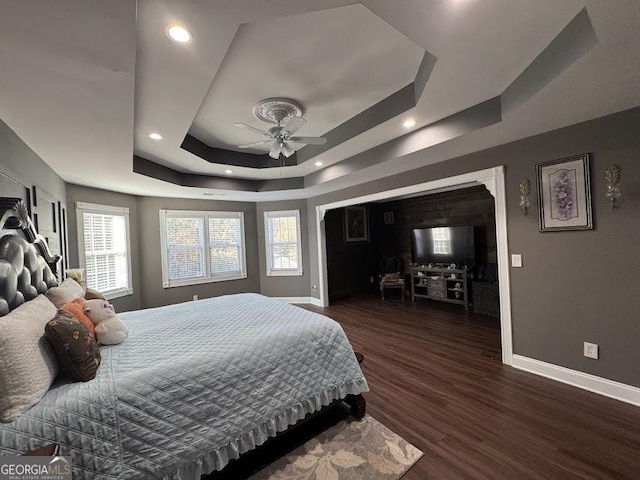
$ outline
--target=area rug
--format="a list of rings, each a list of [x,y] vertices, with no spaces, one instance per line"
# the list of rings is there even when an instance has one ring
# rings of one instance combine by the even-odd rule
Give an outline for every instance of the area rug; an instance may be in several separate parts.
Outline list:
[[[361,421],[351,419],[343,420],[252,476],[251,480],[397,480],[422,456],[422,452],[367,414]]]

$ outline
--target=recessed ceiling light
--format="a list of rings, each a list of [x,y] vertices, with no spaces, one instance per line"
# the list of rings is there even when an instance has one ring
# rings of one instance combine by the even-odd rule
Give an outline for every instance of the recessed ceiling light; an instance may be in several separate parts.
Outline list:
[[[180,26],[175,25],[167,28],[167,35],[174,41],[178,43],[187,43],[191,42],[192,38],[190,31],[185,28]]]
[[[227,174],[231,174],[234,172],[230,169],[226,169],[225,172]]]
[[[163,136],[158,133],[154,132],[148,133],[148,137],[153,140],[159,140],[163,139]]]
[[[416,125],[416,121],[413,119],[407,119],[403,124],[404,127],[407,128],[411,128]]]
[[[315,161],[315,166],[318,167],[319,167],[323,166],[323,162],[319,161],[317,161],[316,163]]]

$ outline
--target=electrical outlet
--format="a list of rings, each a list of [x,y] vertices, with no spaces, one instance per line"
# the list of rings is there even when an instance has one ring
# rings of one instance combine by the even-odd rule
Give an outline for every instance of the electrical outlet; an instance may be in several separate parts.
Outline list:
[[[318,289],[317,285],[312,285],[312,291],[317,291]]]
[[[598,351],[598,345],[593,343],[585,342],[584,343],[584,356],[588,358],[597,359],[599,358]]]
[[[194,294],[193,297],[193,301],[195,301],[199,300],[199,296],[198,294]]]

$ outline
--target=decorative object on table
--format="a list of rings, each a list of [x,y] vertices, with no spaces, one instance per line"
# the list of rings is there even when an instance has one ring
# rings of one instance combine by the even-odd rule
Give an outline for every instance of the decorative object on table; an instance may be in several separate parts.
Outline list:
[[[115,345],[121,343],[126,337],[129,331],[125,324],[116,315],[113,306],[106,301],[98,299],[92,299],[85,302],[84,312],[91,320],[95,325],[96,338],[99,344],[104,345]]]
[[[394,224],[394,212],[392,211],[388,211],[390,212],[384,212],[384,224]]]
[[[455,286],[454,288],[458,289],[462,289],[462,283],[460,282],[456,282]]]
[[[455,273],[452,273],[450,276],[451,279],[456,279],[457,277]]]
[[[345,208],[345,238],[346,242],[361,242],[369,240],[367,206],[352,206]]]
[[[616,207],[616,201],[623,195],[618,185],[620,181],[621,177],[621,167],[615,164],[608,167],[605,171],[605,179],[607,183],[607,190],[606,195],[609,201],[612,209]]]
[[[589,154],[584,154],[573,157],[542,163],[536,165],[538,185],[538,198],[540,210],[540,231],[584,230],[593,228],[590,189],[589,162]]]
[[[451,269],[456,269],[457,267],[455,263],[451,263],[448,268]]]
[[[358,480],[362,479],[397,480],[415,464],[422,456],[422,452],[367,414],[361,421],[344,420],[329,428],[301,446],[288,453],[248,479],[251,480],[303,480],[307,479],[322,480]]]
[[[531,183],[529,179],[525,179],[520,182],[519,186],[520,196],[520,201],[519,205],[522,210],[524,215],[528,215],[528,211],[530,207],[530,199],[529,199],[531,188]]]

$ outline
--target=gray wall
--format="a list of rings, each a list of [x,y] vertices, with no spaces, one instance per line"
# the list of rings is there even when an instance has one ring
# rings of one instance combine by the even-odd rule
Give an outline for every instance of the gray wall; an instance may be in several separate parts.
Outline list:
[[[11,177],[18,177],[17,180],[29,187],[34,185],[46,191],[58,200],[64,202],[66,198],[66,189],[65,182],[29,147],[0,119],[0,172],[4,173]]]
[[[133,294],[114,299],[111,301],[118,312],[138,309],[142,307],[140,292],[141,281],[140,272],[140,265],[138,223],[139,219],[138,210],[138,197],[131,195],[81,186],[73,184],[67,184],[69,252],[70,267],[75,268],[79,267],[78,240],[76,206],[77,202],[85,202],[111,206],[124,207],[129,208],[131,256]]]
[[[298,297],[303,296],[308,297],[310,293],[309,250],[307,200],[292,200],[290,201],[264,202],[256,204],[257,214],[257,225],[260,283],[260,294],[277,297]],[[300,210],[300,224],[302,246],[303,276],[266,276],[266,253],[264,219],[264,211],[279,211],[282,210]]]
[[[66,216],[66,186],[64,181],[28,146],[4,123],[0,120],[0,196],[5,196],[22,198],[26,203],[30,203],[31,216],[39,232],[46,239],[53,254],[60,255],[62,259],[57,266],[58,279],[62,280],[66,263],[66,234],[64,225]]]
[[[514,353],[640,387],[640,349],[637,344],[640,333],[640,252],[640,135],[640,107],[620,113],[397,175],[308,200],[311,284],[318,284],[317,237],[314,214],[318,205],[500,165],[506,165],[507,215],[509,251],[523,254],[524,268],[510,270]],[[518,184],[524,177],[536,181],[535,164],[586,152],[591,153],[592,198],[595,230],[584,231],[539,233],[535,207],[530,216],[523,216],[518,205]],[[605,196],[604,170],[614,162],[621,166],[624,196],[619,208],[612,212]],[[600,345],[600,360],[583,358],[582,350],[584,340]],[[428,151],[415,154],[428,160]]]
[[[78,267],[78,239],[75,207],[77,202],[88,202],[129,208],[131,237],[133,294],[112,300],[117,311],[133,310],[192,300],[194,293],[201,298],[244,292],[259,292],[269,296],[309,296],[309,260],[306,200],[271,202],[259,204],[251,203],[147,197],[141,197],[69,184],[67,189],[69,210],[69,246],[71,267]],[[245,227],[248,279],[208,283],[183,287],[163,288],[161,271],[159,209],[223,211],[242,211],[245,215]],[[303,253],[303,277],[266,277],[266,260],[263,215],[266,210],[300,210]]]
[[[138,197],[138,225],[140,277],[142,281],[140,286],[141,306],[146,308],[193,300],[193,295],[197,294],[201,298],[244,292],[260,292],[260,281],[256,215],[256,207],[254,203],[151,197]],[[247,270],[247,279],[216,282],[163,289],[162,282],[159,211],[162,209],[221,211],[244,211]]]

